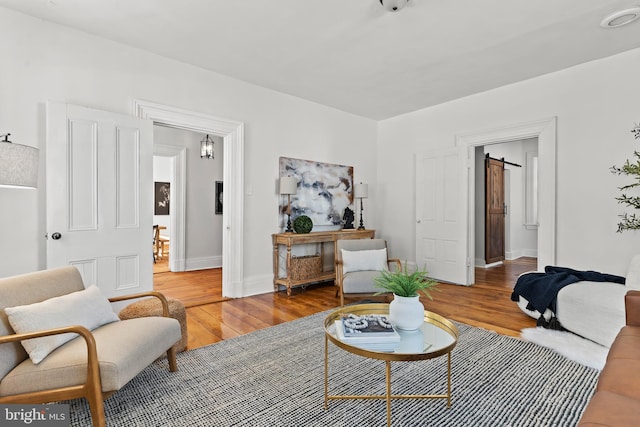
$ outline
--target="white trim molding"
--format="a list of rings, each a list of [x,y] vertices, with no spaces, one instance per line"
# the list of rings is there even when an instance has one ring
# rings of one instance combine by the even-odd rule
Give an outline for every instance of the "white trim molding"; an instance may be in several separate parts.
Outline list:
[[[172,187],[170,209],[170,255],[169,259],[170,265],[170,270],[176,272],[185,271],[185,261],[186,253],[185,249],[186,207],[186,202],[185,198],[186,190],[186,148],[175,146],[159,144],[153,144],[153,156],[169,157],[171,162],[172,174]]]
[[[244,201],[244,123],[178,108],[136,99],[133,103],[134,116],[150,119],[155,123],[167,126],[215,135],[224,138],[223,178],[225,187],[223,194],[223,232],[222,265],[223,269],[222,284],[222,296],[233,298],[243,296],[243,249],[244,235],[243,231]]]

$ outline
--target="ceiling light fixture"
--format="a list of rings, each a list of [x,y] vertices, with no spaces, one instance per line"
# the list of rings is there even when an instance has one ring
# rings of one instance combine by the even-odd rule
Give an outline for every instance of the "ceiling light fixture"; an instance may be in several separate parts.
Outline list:
[[[204,139],[200,141],[201,145],[201,150],[200,154],[201,158],[214,159],[214,140],[207,134],[205,138]]]
[[[400,11],[402,9],[406,6],[409,0],[379,0],[381,4],[387,11],[394,12]]]
[[[634,7],[627,9],[618,11],[611,14],[601,21],[600,26],[604,28],[616,28],[628,24],[637,20],[640,18],[640,7]]]

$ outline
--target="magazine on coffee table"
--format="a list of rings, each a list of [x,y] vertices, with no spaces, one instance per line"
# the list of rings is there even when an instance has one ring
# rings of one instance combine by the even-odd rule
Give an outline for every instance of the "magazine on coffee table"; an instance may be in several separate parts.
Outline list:
[[[398,335],[388,318],[388,316],[380,314],[357,315],[351,314],[346,314],[341,318],[344,337],[386,337]]]
[[[335,325],[336,335],[339,340],[347,344],[373,351],[384,352],[394,351],[400,345],[400,335],[395,330],[390,333],[374,333],[371,335],[363,333],[351,336],[345,336],[344,333],[345,328],[344,328],[342,320],[336,320]]]
[[[351,314],[335,321],[337,337],[342,341],[348,344],[375,351],[392,351],[400,344],[400,336],[393,326],[389,323],[386,315],[376,315],[378,314],[358,316]]]

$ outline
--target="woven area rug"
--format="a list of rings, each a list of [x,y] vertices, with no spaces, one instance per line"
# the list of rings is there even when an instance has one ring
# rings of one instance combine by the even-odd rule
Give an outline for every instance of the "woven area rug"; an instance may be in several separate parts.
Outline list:
[[[323,320],[327,313],[321,313],[194,350],[178,354],[179,372],[169,373],[166,360],[158,360],[105,402],[108,426],[296,426],[380,426],[386,423],[385,401],[381,400],[331,401],[328,410],[323,409],[324,349]],[[430,400],[399,399],[392,401],[392,425],[397,426],[492,426],[575,426],[596,385],[598,371],[571,361],[553,351],[535,344],[458,323],[460,335],[458,344],[452,353],[452,406],[449,410],[444,399]],[[330,344],[330,394],[384,394],[384,362],[372,360],[350,354]],[[446,356],[428,361],[392,363],[392,393],[446,393]],[[71,426],[90,426],[89,406],[82,399],[71,401]]]

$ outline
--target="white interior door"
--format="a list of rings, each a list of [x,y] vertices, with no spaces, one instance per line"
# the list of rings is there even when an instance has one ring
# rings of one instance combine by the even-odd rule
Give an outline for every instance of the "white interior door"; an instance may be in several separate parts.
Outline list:
[[[466,285],[470,284],[468,270],[470,266],[468,259],[468,235],[467,218],[468,198],[467,193],[468,165],[466,147],[432,151],[416,157],[416,262],[421,269],[426,267],[429,277],[442,281]]]
[[[79,268],[86,286],[95,284],[109,297],[153,290],[152,225],[153,190],[152,185],[152,121],[73,105],[48,102],[47,109],[46,181],[47,185],[47,268],[71,264]]]

